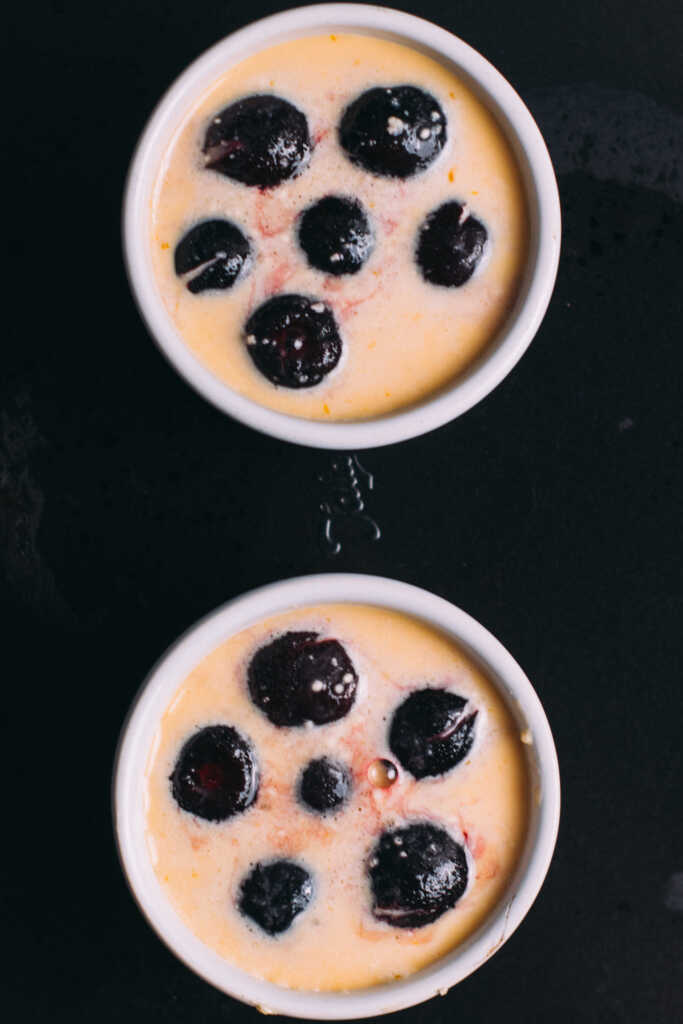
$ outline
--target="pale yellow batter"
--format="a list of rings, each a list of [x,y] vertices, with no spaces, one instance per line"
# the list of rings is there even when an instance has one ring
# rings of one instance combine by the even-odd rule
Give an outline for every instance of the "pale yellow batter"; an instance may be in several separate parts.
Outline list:
[[[448,67],[408,47],[369,36],[341,35],[299,39],[265,50],[228,70],[185,120],[168,151],[157,181],[153,206],[153,254],[158,285],[166,307],[190,349],[223,382],[262,405],[300,417],[323,420],[367,419],[413,404],[451,383],[482,351],[502,325],[516,296],[527,252],[527,216],[523,187],[514,157],[495,118]],[[253,93],[275,93],[295,104],[307,117],[315,149],[308,169],[299,177],[264,193],[206,169],[200,147],[210,118],[233,101]],[[337,142],[337,125],[347,104],[370,86],[413,84],[434,94],[448,121],[448,143],[428,170],[404,181],[376,177],[351,164]],[[242,328],[249,314],[269,296],[285,291],[322,298],[332,306],[345,345],[338,367],[316,387],[297,391],[274,386],[255,369],[242,340]],[[376,238],[374,253],[358,274],[330,278],[309,266],[296,241],[295,224],[300,211],[330,192],[358,197],[370,215]],[[417,231],[427,214],[450,198],[465,203],[486,226],[489,239],[485,256],[475,275],[461,288],[441,288],[424,282],[413,259]],[[236,222],[252,241],[256,260],[251,273],[229,290],[192,295],[174,272],[173,253],[179,240],[198,220],[220,216]]]
[[[256,975],[288,987],[323,991],[359,988],[406,976],[443,955],[470,934],[500,900],[520,857],[528,821],[528,773],[519,730],[495,688],[450,639],[419,621],[388,610],[356,605],[328,605],[281,614],[237,634],[204,659],[178,690],[161,722],[150,756],[147,783],[148,843],[156,873],[186,924],[201,940],[231,962]],[[364,864],[380,832],[391,826],[425,819],[446,828],[469,849],[470,885],[456,906],[430,925],[410,931],[391,927],[373,919]],[[342,642],[360,677],[356,701],[348,716],[327,726],[278,729],[251,703],[246,686],[246,668],[253,653],[274,635],[289,630],[313,630]],[[431,685],[446,687],[471,701],[478,710],[475,742],[467,758],[444,777],[416,781],[402,769],[390,789],[373,789],[368,780],[367,766],[377,757],[393,758],[386,741],[391,714],[411,690]],[[181,811],[172,798],[169,778],[181,747],[197,728],[213,724],[231,724],[252,741],[260,764],[261,784],[258,800],[245,812],[216,825]],[[314,875],[315,897],[284,934],[272,939],[240,915],[234,904],[239,885],[253,863],[277,857],[299,859]],[[349,802],[335,815],[323,818],[306,811],[296,800],[296,782],[307,761],[327,754],[350,765],[354,783]]]

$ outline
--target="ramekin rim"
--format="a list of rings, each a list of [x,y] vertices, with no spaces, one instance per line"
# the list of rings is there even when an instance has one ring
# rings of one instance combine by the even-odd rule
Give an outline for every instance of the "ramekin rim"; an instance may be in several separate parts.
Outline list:
[[[122,729],[116,754],[112,787],[115,838],[124,876],[145,918],[171,951],[198,975],[227,994],[266,1011],[306,1019],[329,1020],[376,1016],[420,1003],[453,986],[475,970],[509,938],[533,904],[549,867],[557,836],[560,805],[559,769],[552,733],[538,696],[517,661],[485,627],[452,603],[414,585],[385,577],[348,573],[329,573],[291,578],[259,587],[227,602],[195,623],[171,645],[151,670],[137,694]],[[510,702],[516,703],[531,734],[541,789],[534,830],[516,885],[471,938],[431,966],[400,981],[349,992],[312,992],[283,988],[257,978],[227,963],[192,934],[171,906],[152,870],[145,845],[142,803],[135,808],[134,800],[142,800],[139,782],[140,765],[146,763],[153,730],[172,693],[189,671],[208,653],[229,636],[259,620],[290,608],[337,602],[365,603],[405,612],[443,629],[469,650],[497,680]]]
[[[424,434],[463,414],[492,391],[519,361],[537,332],[551,298],[559,260],[561,220],[558,190],[549,154],[533,117],[510,83],[483,56],[451,32],[414,15],[372,4],[330,4],[301,7],[271,15],[229,34],[200,55],[175,79],[155,108],[141,134],[129,168],[123,203],[123,240],[124,260],[133,296],[154,342],[180,375],[210,403],[242,423],[275,438],[322,449],[359,450],[400,442]],[[329,24],[346,29],[385,31],[431,50],[454,63],[478,84],[505,118],[525,160],[538,216],[538,239],[527,291],[493,349],[453,384],[416,405],[374,419],[325,422],[290,415],[266,407],[232,389],[202,364],[180,337],[157,292],[151,263],[139,238],[138,227],[151,192],[147,185],[149,152],[162,129],[193,84],[224,50],[245,47],[258,38],[260,50],[279,41],[276,37],[297,29],[302,33]]]

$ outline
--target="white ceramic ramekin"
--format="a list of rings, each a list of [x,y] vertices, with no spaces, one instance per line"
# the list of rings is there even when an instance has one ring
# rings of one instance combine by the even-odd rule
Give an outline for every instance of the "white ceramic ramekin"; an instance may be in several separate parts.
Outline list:
[[[211,403],[247,425],[278,438],[319,448],[360,449],[398,442],[429,431],[462,414],[491,391],[511,370],[536,334],[552,294],[558,263],[561,228],[558,192],[549,155],[533,118],[515,91],[493,66],[463,41],[425,20],[391,9],[361,4],[325,4],[296,9],[261,20],[223,39],[188,67],[164,96],[144,130],[133,159],[125,192],[123,226],[125,260],[132,289],[141,313],[153,338],[179,373]],[[447,390],[408,409],[373,419],[346,423],[325,423],[298,418],[265,408],[228,387],[203,366],[184,343],[160,297],[152,268],[150,219],[151,199],[158,169],[169,142],[188,111],[212,83],[232,65],[265,48],[296,37],[333,32],[371,34],[410,45],[452,65],[497,116],[517,155],[526,188],[531,225],[528,261],[518,299],[503,330],[481,358]]]
[[[165,653],[141,688],[122,731],[114,773],[114,817],[121,862],[135,898],[149,922],[174,953],[204,979],[226,993],[267,1012],[320,1020],[370,1017],[414,1005],[450,988],[484,963],[515,930],[531,906],[544,880],[556,841],[560,804],[559,772],[553,739],[544,711],[528,679],[513,658],[488,631],[460,609],[420,588],[382,577],[347,574],[328,574],[291,579],[255,590],[223,606],[196,624]],[[176,913],[159,883],[149,858],[145,835],[145,774],[151,746],[158,723],[178,686],[204,656],[234,634],[268,616],[292,608],[328,602],[369,603],[420,617],[456,639],[478,662],[500,689],[527,740],[534,797],[527,841],[519,867],[498,907],[468,940],[434,964],[401,981],[352,992],[320,993],[289,990],[256,978],[226,962],[194,936]]]

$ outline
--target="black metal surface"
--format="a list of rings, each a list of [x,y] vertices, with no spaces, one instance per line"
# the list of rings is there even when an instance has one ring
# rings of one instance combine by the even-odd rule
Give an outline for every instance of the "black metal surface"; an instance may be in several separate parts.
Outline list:
[[[443,998],[397,1015],[399,1021],[665,1022],[683,1015],[681,926],[683,910],[680,569],[683,175],[681,72],[683,13],[679,0],[511,4],[486,0],[425,4],[418,11],[472,42],[508,76],[539,119],[558,169],[564,216],[563,252],[557,288],[546,320],[526,357],[499,388],[466,416],[425,438],[361,455],[360,463],[270,440],[241,427],[207,405],[178,378],[148,339],[130,298],[119,254],[119,205],[128,156],[151,108],[170,80],[208,44],[278,4],[129,2],[107,5],[55,2],[12,7],[7,58],[15,77],[2,107],[17,184],[4,198],[12,276],[4,291],[5,326],[0,397],[0,564],[2,571],[4,886],[4,1010],[11,1021],[258,1021],[257,1013],[215,992],[178,963],[147,928],[126,889],[115,857],[109,817],[109,775],[117,733],[131,697],[158,654],[191,622],[222,601],[266,581],[311,571],[362,570],[413,581],[459,604],[488,626],[520,661],[540,693],[555,733],[563,773],[564,811],[556,857],[541,896],[520,929],[490,963]]]

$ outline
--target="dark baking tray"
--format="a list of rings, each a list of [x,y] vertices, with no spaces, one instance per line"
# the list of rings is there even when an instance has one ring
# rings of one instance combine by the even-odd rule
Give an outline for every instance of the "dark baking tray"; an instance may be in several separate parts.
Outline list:
[[[431,435],[354,458],[290,446],[253,433],[215,411],[178,378],[149,340],[130,298],[119,254],[119,205],[127,161],[150,108],[181,68],[217,38],[281,5],[138,0],[105,5],[55,2],[11,6],[6,60],[17,86],[3,105],[19,192],[4,193],[13,283],[5,283],[0,460],[4,738],[2,746],[6,873],[3,919],[8,936],[3,1003],[9,1021],[257,1021],[257,1014],[211,989],[175,960],[146,926],[124,885],[112,842],[107,788],[115,739],[129,701],[156,656],[190,623],[220,602],[266,581],[314,571],[357,570],[391,575],[424,586],[464,607],[496,634],[524,666],[543,701],[556,737],[563,775],[564,811],[556,857],[538,902],[502,952],[445,997],[396,1016],[403,1021],[664,1022],[682,1017],[681,938],[683,875],[681,784],[680,568],[683,178],[680,62],[683,22],[680,0],[613,3],[482,0],[405,6],[460,34],[491,59],[520,91],[546,135],[559,176],[564,218],[563,256],[551,308],[531,349],[499,388],[467,415]],[[364,506],[362,515],[339,514],[353,474]]]

